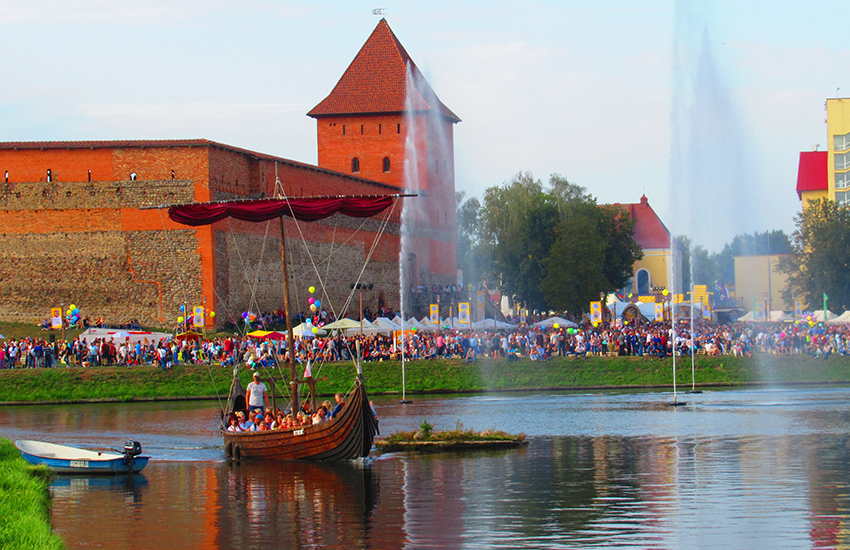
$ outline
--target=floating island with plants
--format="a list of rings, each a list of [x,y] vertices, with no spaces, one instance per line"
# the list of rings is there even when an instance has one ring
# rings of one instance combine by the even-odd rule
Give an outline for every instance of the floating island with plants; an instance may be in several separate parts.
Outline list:
[[[458,421],[454,430],[434,431],[432,426],[426,419],[420,426],[418,431],[398,432],[375,441],[375,445],[380,452],[399,452],[403,451],[420,452],[434,452],[502,449],[519,447],[529,444],[524,433],[514,435],[498,430],[490,430],[480,431],[464,429],[462,423]]]

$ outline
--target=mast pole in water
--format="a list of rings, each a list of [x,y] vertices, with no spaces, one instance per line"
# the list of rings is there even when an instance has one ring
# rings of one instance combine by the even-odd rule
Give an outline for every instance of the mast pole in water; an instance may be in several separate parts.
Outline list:
[[[296,375],[294,359],[294,336],[290,312],[289,288],[284,220],[282,214],[279,218],[280,238],[280,246],[283,282],[284,312],[287,331],[287,342],[288,360],[290,379],[291,411],[293,418],[300,405],[298,386],[296,379]],[[275,191],[279,198],[284,197],[278,175],[278,165],[276,161],[275,165],[276,179],[276,187]]]
[[[673,404],[675,405],[677,402],[676,368],[676,338],[675,315],[675,294],[672,294],[670,302],[671,320],[671,326],[672,330],[671,335],[671,346],[673,359],[672,363],[673,367],[673,386],[674,396]]]

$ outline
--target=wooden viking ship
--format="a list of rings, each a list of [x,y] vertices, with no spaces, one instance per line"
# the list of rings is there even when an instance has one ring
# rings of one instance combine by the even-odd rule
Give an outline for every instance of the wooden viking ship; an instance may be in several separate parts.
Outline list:
[[[368,456],[378,429],[378,422],[370,405],[358,352],[357,369],[353,389],[347,397],[345,407],[329,422],[293,429],[246,432],[228,432],[223,422],[220,428],[228,458],[239,459],[248,458],[282,460],[342,460]],[[290,312],[285,235],[283,217],[288,216],[300,221],[311,222],[337,214],[353,217],[372,217],[392,206],[397,198],[415,196],[403,194],[350,196],[290,197],[282,196],[279,184],[276,198],[211,202],[169,206],[168,215],[173,221],[190,226],[208,225],[230,217],[249,222],[261,222],[279,218],[283,285],[284,307],[289,345],[287,349],[292,350],[294,339]],[[288,354],[291,411],[297,411],[300,404],[293,352]],[[235,400],[242,392],[237,365],[234,369],[234,378],[224,419],[237,408]]]

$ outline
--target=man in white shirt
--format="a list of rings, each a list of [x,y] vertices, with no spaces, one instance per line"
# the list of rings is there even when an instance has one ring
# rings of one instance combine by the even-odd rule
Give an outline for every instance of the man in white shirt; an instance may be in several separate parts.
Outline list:
[[[248,384],[246,388],[246,392],[248,396],[248,411],[257,410],[263,412],[268,405],[267,387],[260,380],[260,372],[253,372],[253,381]]]

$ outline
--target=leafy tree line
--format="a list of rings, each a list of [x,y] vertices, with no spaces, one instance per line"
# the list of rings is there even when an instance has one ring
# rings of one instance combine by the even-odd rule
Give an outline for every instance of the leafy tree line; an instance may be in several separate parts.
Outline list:
[[[457,263],[469,281],[485,280],[529,309],[550,310],[579,313],[587,310],[591,301],[598,300],[601,294],[622,288],[630,279],[634,262],[642,258],[643,251],[633,238],[634,220],[620,207],[599,205],[586,189],[557,174],[551,175],[547,186],[527,172],[521,173],[502,185],[487,188],[482,203],[475,198],[466,199],[462,193],[458,194],[457,221]]]
[[[808,202],[801,213],[795,217],[796,230],[792,234],[789,254],[780,260],[779,269],[788,275],[788,285],[783,291],[783,299],[789,302],[795,297],[800,298],[813,309],[821,309],[824,293],[829,297],[828,306],[831,311],[840,311],[850,309],[850,207],[825,198]]]

